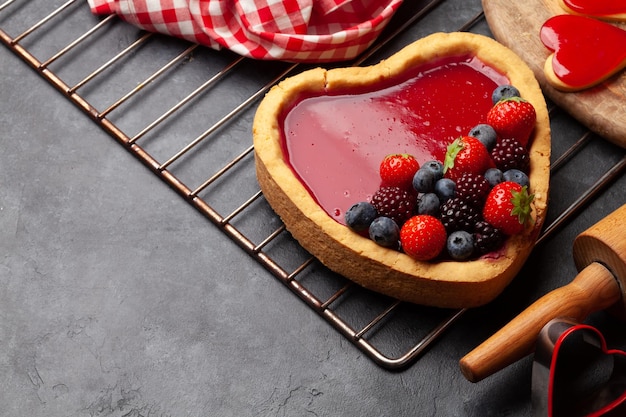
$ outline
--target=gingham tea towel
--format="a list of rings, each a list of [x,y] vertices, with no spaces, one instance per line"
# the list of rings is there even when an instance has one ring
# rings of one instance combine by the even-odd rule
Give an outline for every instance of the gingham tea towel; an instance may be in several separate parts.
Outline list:
[[[87,0],[94,14],[117,14],[124,20],[142,29],[174,36],[217,49],[227,48],[240,55],[257,59],[285,60],[297,62],[326,62],[352,59],[368,47],[379,36],[403,0],[182,0]]]

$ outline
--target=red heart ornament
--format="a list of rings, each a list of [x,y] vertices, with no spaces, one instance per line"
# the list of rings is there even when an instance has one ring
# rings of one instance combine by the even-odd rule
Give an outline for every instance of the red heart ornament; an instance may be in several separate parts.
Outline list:
[[[545,72],[547,78],[555,88],[572,91],[591,87],[605,80],[622,69],[626,66],[626,31],[606,23],[588,17],[573,15],[559,15],[546,20],[540,31],[540,39],[547,48],[554,52],[546,61]]]
[[[563,9],[570,13],[585,15],[596,18],[608,20],[626,20],[626,1],[622,0],[605,1],[593,0],[558,0]]]
[[[623,416],[626,412],[626,352],[615,349],[609,349],[601,332],[594,327],[577,323],[564,319],[555,319],[546,324],[539,335],[534,361],[532,378],[533,390],[532,394],[534,415],[546,415],[550,417],[578,417]]]

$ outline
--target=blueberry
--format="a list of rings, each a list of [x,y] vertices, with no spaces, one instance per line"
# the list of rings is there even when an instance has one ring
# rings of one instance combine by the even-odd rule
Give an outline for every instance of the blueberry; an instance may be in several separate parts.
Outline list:
[[[442,178],[435,183],[434,190],[435,194],[440,198],[440,202],[444,202],[454,197],[455,196],[456,184],[452,179],[446,178]]]
[[[363,201],[355,204],[348,209],[344,215],[347,226],[357,232],[366,230],[377,216],[377,211],[371,203]]]
[[[473,235],[465,231],[461,230],[460,231],[456,231],[450,234],[447,240],[447,249],[450,256],[455,260],[459,261],[468,259],[472,255],[474,248],[474,240]]]
[[[511,169],[504,172],[503,177],[505,181],[512,181],[517,183],[523,186],[530,186],[528,175],[521,171],[516,169]]]
[[[502,99],[514,97],[519,97],[520,93],[518,89],[511,85],[500,85],[493,91],[492,96],[492,100],[493,104],[495,104]]]
[[[444,167],[442,163],[442,162],[435,160],[431,160],[426,162],[421,166],[421,169],[426,169],[424,170],[432,171],[435,177],[435,181],[443,177],[444,173]]]
[[[427,193],[432,191],[437,180],[435,173],[431,170],[427,168],[421,167],[416,173],[413,178],[412,183],[413,187],[417,192],[422,193]]]
[[[426,193],[419,196],[418,201],[417,210],[419,214],[428,214],[434,216],[438,216],[439,212],[440,201],[438,196],[434,193]]]
[[[497,168],[490,168],[485,172],[484,176],[485,178],[489,183],[491,187],[493,187],[498,184],[504,181],[503,174],[501,170]]]
[[[387,217],[382,216],[375,219],[371,224],[369,228],[369,235],[372,240],[378,244],[385,247],[396,248],[399,246],[399,228],[395,221]]]
[[[468,135],[474,137],[480,141],[490,152],[497,143],[497,134],[494,128],[487,124],[478,124],[469,131]]]

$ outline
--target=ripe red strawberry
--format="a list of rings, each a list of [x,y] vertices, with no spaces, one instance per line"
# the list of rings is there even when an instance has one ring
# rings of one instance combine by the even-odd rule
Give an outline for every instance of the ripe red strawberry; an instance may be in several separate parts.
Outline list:
[[[501,100],[494,105],[487,114],[487,123],[493,127],[500,138],[513,138],[519,141],[526,148],[530,137],[536,123],[536,114],[535,109],[531,103],[519,97],[509,97]]]
[[[486,170],[495,166],[485,145],[475,138],[470,136],[462,136],[454,141],[448,146],[444,162],[444,172],[446,177],[456,181],[466,172],[473,174],[484,174]]]
[[[432,216],[423,214],[414,216],[405,222],[400,231],[400,239],[402,248],[406,254],[419,261],[425,261],[433,259],[438,256],[446,245],[447,235],[444,227],[440,220]]]
[[[528,193],[527,187],[511,181],[506,181],[496,185],[490,192],[486,200],[483,210],[483,217],[488,223],[497,228],[507,235],[513,235],[522,232],[530,219],[531,209],[530,205],[535,195]]]
[[[413,177],[419,168],[419,163],[411,154],[393,154],[391,155],[387,155],[380,164],[380,176],[382,180],[382,185],[387,186],[397,186],[405,189],[411,187]]]

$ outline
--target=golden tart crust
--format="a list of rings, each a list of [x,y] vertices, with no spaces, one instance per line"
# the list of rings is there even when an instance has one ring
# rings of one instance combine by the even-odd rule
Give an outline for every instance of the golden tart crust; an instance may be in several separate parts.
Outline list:
[[[257,179],[267,200],[294,237],[302,246],[329,268],[364,287],[408,302],[439,307],[459,308],[479,306],[493,300],[510,282],[520,270],[531,251],[542,226],[547,208],[550,160],[550,129],[548,113],[543,95],[533,73],[520,58],[507,48],[490,38],[480,35],[454,32],[434,34],[414,42],[389,58],[369,67],[354,67],[325,70],[320,68],[309,70],[283,81],[271,89],[258,107],[253,124],[253,134]],[[331,218],[316,202],[288,165],[282,150],[281,115],[305,95],[326,93],[347,88],[361,89],[400,75],[411,68],[446,57],[473,55],[507,77],[520,91],[522,96],[534,105],[538,117],[530,148],[530,190],[535,196],[533,206],[533,222],[522,234],[510,237],[500,251],[475,260],[463,262],[448,261],[420,262],[399,251],[382,247],[365,237],[360,236]]]

